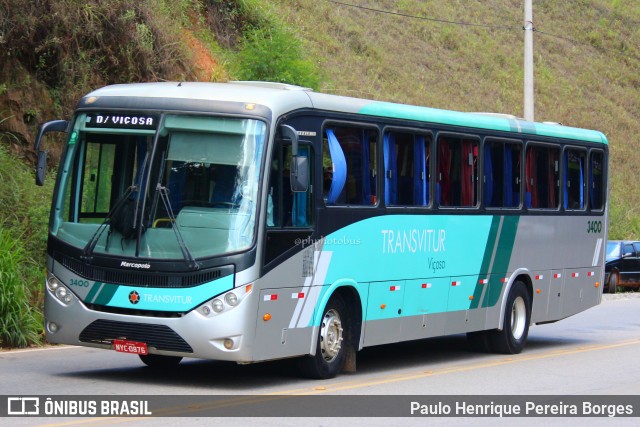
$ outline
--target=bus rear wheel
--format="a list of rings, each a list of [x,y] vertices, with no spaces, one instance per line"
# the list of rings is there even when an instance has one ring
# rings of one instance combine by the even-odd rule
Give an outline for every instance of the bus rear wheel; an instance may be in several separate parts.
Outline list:
[[[494,330],[489,332],[489,344],[493,352],[508,354],[516,354],[520,353],[526,344],[531,316],[531,298],[525,284],[521,281],[516,281],[510,291],[508,297],[504,317],[502,330]]]
[[[146,365],[152,368],[159,369],[170,368],[174,367],[178,365],[182,359],[182,357],[174,356],[168,356],[152,354],[145,355],[139,355],[142,362]]]
[[[315,355],[306,356],[300,359],[300,368],[303,374],[311,378],[320,379],[326,379],[333,378],[341,372],[345,364],[347,348],[347,340],[346,340],[349,324],[346,307],[343,298],[338,294],[334,294],[330,299],[325,307],[318,333]]]

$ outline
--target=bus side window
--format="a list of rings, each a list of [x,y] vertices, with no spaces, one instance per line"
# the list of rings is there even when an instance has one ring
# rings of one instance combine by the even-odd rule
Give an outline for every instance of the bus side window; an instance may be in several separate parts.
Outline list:
[[[534,145],[527,146],[525,168],[526,166],[526,193],[525,200],[527,208],[540,209],[557,209],[559,205],[560,190],[559,186],[560,172],[559,167],[560,149],[554,146]]]
[[[519,143],[487,140],[484,145],[484,174],[483,178],[484,200],[485,206],[499,208],[499,207],[514,208],[520,207],[520,158],[521,148]]]
[[[478,168],[477,164],[478,152],[478,142],[475,138],[452,136],[438,137],[437,152],[437,163],[436,196],[439,206],[466,207],[476,206],[478,201],[477,180]]]
[[[385,200],[387,205],[414,206],[426,206],[429,202],[429,158],[431,137],[427,136],[401,132],[390,132],[385,134],[383,147],[384,151],[385,175]]]
[[[323,191],[325,203],[329,205],[374,205],[377,201],[376,176],[377,142],[378,134],[377,130],[362,127],[340,126],[332,126],[325,129],[323,143]]]
[[[563,156],[564,166],[563,185],[564,189],[564,193],[563,205],[565,209],[574,210],[581,210],[585,208],[585,175],[586,153],[584,150],[570,149],[566,149]]]
[[[593,210],[602,210],[604,206],[604,173],[603,169],[604,159],[603,152],[599,150],[593,150],[590,152],[589,173],[590,184],[589,187],[589,192],[590,208]]]

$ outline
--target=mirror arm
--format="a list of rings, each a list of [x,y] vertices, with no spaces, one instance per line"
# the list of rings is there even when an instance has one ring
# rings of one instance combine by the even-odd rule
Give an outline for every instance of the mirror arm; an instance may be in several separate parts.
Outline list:
[[[69,122],[66,120],[55,120],[53,121],[47,122],[41,125],[36,139],[34,145],[34,151],[37,153],[39,150],[42,139],[44,135],[49,132],[66,132]]]
[[[287,138],[291,139],[292,147],[292,156],[295,156],[294,157],[298,155],[298,136],[296,130],[292,127],[288,125],[282,125],[280,126],[282,133],[283,137],[287,137]]]

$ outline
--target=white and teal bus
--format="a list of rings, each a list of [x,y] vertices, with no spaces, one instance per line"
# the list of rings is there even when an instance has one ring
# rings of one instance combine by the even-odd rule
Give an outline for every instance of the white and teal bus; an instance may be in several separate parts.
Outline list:
[[[72,120],[43,124],[35,144],[38,152],[43,135],[54,130],[68,133],[51,208],[45,300],[45,326],[48,341],[137,354],[149,366],[169,367],[188,357],[250,363],[298,356],[304,373],[320,379],[355,370],[356,352],[364,347],[466,332],[472,347],[487,351],[518,354],[525,345],[530,325],[558,321],[601,302],[607,219],[607,141],[603,133],[554,124],[525,122],[512,116],[457,112],[329,95],[289,85],[257,82],[220,83],[154,83],[107,86],[82,97]],[[40,151],[36,180],[44,180],[46,152]]]

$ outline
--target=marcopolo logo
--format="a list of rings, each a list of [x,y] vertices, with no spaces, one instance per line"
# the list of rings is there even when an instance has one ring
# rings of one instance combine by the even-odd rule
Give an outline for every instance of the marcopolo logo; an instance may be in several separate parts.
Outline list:
[[[150,269],[151,265],[148,263],[134,263],[126,261],[121,261],[121,262],[120,266],[123,267],[141,269]]]

